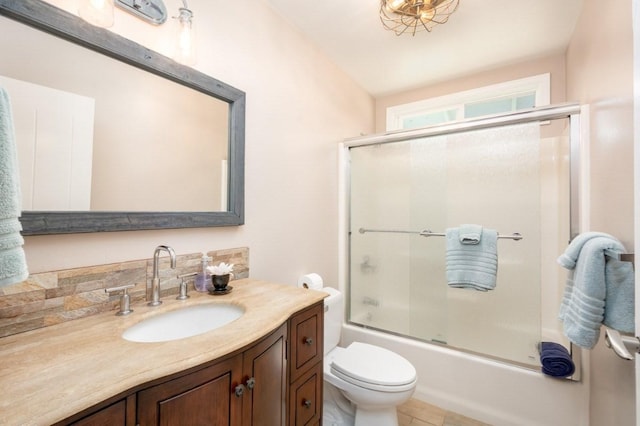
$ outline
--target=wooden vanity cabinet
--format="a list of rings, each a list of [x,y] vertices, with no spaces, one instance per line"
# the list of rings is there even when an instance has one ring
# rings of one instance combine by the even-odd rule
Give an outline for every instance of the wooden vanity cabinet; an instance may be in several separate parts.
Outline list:
[[[77,414],[58,424],[79,426],[108,425],[144,426],[151,425],[183,426],[218,425],[286,426],[320,425],[322,416],[323,350],[323,302],[296,313],[283,325],[242,352],[212,363],[200,369],[150,386],[110,403],[106,401],[93,408]]]
[[[324,345],[323,341],[324,331],[324,303],[320,302],[307,309],[296,314],[290,319],[289,334],[289,396],[288,400],[289,410],[289,418],[288,425],[292,426],[315,425],[321,424],[323,395],[323,359]]]
[[[154,425],[198,426],[203,425],[285,425],[286,377],[286,332],[287,328],[286,324],[242,353],[230,358],[184,376],[157,385],[138,392],[137,410],[139,426]]]

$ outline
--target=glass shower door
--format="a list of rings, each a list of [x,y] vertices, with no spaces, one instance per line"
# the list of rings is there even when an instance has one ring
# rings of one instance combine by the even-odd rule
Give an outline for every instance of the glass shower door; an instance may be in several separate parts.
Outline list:
[[[542,339],[541,298],[543,276],[553,275],[553,265],[541,265],[558,252],[558,229],[568,226],[567,206],[560,201],[566,194],[561,191],[568,179],[565,126],[550,126],[541,133],[541,123],[535,122],[383,144],[350,147],[350,319],[353,323],[526,365],[539,365],[537,345]],[[423,236],[418,232],[428,230],[438,233],[463,224],[478,224],[507,235],[517,232],[524,236],[520,241],[506,238],[498,240],[498,268],[496,289],[486,292],[448,287],[446,279],[446,240],[440,236]],[[543,244],[543,235],[556,235],[548,245]],[[558,135],[547,135],[551,127]]]

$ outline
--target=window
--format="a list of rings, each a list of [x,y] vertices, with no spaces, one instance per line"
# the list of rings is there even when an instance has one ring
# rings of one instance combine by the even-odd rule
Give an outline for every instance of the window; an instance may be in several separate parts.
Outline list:
[[[550,104],[550,77],[548,73],[471,90],[387,108],[387,131],[409,129],[422,127],[455,121],[523,110]]]

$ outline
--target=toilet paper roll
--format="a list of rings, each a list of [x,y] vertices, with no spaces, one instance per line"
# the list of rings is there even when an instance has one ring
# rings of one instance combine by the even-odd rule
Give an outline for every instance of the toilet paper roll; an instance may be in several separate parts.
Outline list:
[[[298,287],[319,290],[323,288],[323,282],[322,278],[319,274],[315,273],[310,273],[301,276],[298,280]]]

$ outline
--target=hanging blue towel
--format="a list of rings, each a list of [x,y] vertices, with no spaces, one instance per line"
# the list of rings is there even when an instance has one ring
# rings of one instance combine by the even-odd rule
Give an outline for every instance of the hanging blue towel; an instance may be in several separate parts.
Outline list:
[[[24,240],[20,233],[22,228],[18,218],[21,214],[21,196],[19,184],[19,171],[12,116],[8,94],[0,87],[0,287],[24,281],[29,276],[23,246]]]
[[[557,262],[565,268],[570,270],[575,268],[578,259],[581,251],[585,243],[589,240],[598,237],[603,237],[612,238],[609,234],[598,232],[587,232],[577,235],[571,242],[563,254],[558,257]]]
[[[482,229],[480,238],[477,244],[467,244],[460,242],[460,228],[448,228],[445,233],[446,239],[446,274],[448,285],[454,288],[462,288],[486,291],[494,289],[496,285],[497,273],[497,231],[486,228]]]
[[[582,347],[590,349],[595,346],[599,338],[601,323],[622,332],[634,333],[634,275],[632,263],[607,258],[605,252],[624,253],[626,249],[618,240],[608,234],[598,233],[585,233],[575,238],[558,261],[561,265],[570,270],[568,276],[558,318],[563,322],[564,333],[570,341]]]
[[[574,374],[575,370],[575,366],[571,357],[567,349],[563,346],[557,343],[549,342],[542,342],[540,349],[540,358],[542,366],[542,372],[545,374],[553,377],[564,378],[568,377]]]

